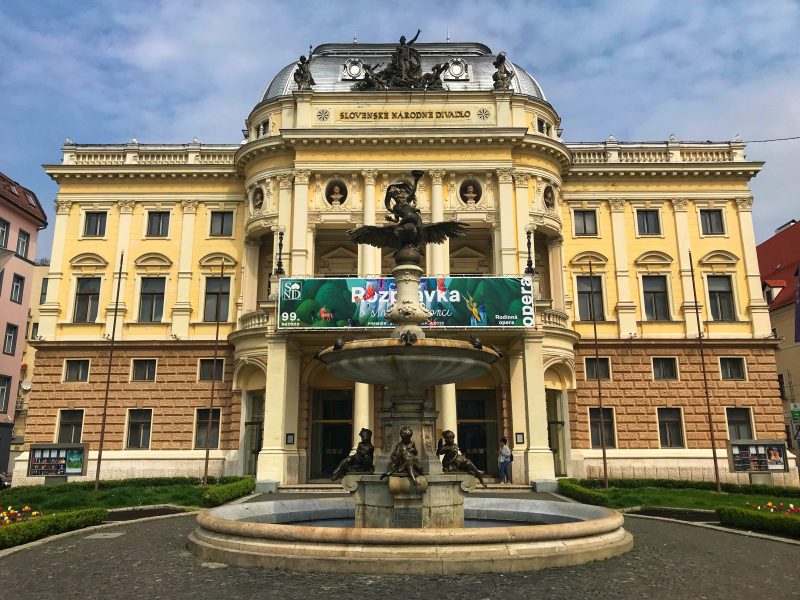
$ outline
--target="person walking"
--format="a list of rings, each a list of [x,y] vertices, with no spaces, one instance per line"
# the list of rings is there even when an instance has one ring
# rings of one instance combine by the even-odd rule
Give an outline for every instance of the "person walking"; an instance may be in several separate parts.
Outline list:
[[[511,484],[510,476],[508,470],[510,463],[513,459],[512,451],[510,449],[507,444],[507,438],[503,437],[500,441],[500,448],[498,454],[498,461],[501,480],[501,483],[506,483]]]

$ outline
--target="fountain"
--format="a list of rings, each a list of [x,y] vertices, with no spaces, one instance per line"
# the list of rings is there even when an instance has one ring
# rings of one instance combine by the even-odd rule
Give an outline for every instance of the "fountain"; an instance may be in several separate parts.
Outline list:
[[[189,548],[204,559],[240,565],[322,572],[407,573],[407,562],[389,559],[414,557],[416,573],[504,572],[576,564],[622,554],[631,548],[634,540],[624,529],[621,514],[604,508],[561,502],[467,497],[483,474],[459,452],[452,432],[448,432],[444,444],[436,448],[435,424],[437,412],[425,394],[426,388],[481,376],[500,355],[472,335],[469,341],[427,338],[421,326],[431,315],[419,301],[421,247],[465,234],[466,226],[454,221],[424,224],[416,205],[416,186],[424,172],[412,171],[413,182],[403,181],[388,186],[385,199],[389,225],[360,227],[348,233],[353,242],[395,249],[396,302],[385,315],[395,326],[389,338],[346,341],[340,339],[316,355],[336,377],[388,387],[380,413],[383,447],[372,465],[371,431],[362,429],[362,440],[355,454],[342,462],[335,474],[354,498],[260,502],[226,506],[200,513],[197,530],[190,535]]]

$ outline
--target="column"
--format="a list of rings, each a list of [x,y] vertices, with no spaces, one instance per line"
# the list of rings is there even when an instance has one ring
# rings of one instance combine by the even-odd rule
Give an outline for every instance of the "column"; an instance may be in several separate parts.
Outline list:
[[[189,327],[192,311],[192,307],[190,299],[190,290],[193,273],[192,269],[195,220],[198,201],[186,199],[181,201],[182,213],[181,240],[180,252],[178,264],[178,273],[176,301],[172,311],[172,324],[171,333],[183,340],[189,336]]]
[[[564,292],[563,281],[563,236],[548,239],[548,260],[550,275],[550,282],[551,294],[553,302],[553,308],[565,312]]]
[[[361,172],[364,182],[362,203],[363,207],[363,225],[375,225],[376,215],[375,186],[376,170],[364,170]],[[359,257],[361,261],[359,274],[365,276],[372,276],[380,274],[381,269],[380,264],[380,249],[367,245],[361,245],[359,248]]]
[[[522,172],[514,171],[515,195],[516,219],[517,273],[524,273],[527,263],[527,247],[526,226],[530,221],[529,196],[529,181],[532,175]]]
[[[259,454],[257,469],[257,485],[269,482],[283,482],[286,462],[285,439],[287,393],[291,387],[297,392],[297,385],[288,386],[288,362],[287,342],[284,336],[272,335],[267,340],[267,354],[268,358],[265,391],[265,407],[262,448]]]
[[[288,274],[292,273],[291,266],[291,248],[293,234],[292,227],[292,193],[293,175],[289,173],[285,173],[277,176],[279,190],[278,195],[278,227],[283,228],[284,234],[283,254],[282,258],[285,273]],[[276,231],[275,245],[276,263],[277,264],[278,236]]]
[[[117,202],[119,214],[116,249],[113,259],[111,260],[113,273],[109,298],[109,303],[106,309],[106,319],[105,332],[109,337],[112,333],[117,285],[120,284],[120,301],[117,313],[117,322],[115,336],[118,340],[123,332],[124,319],[127,313],[127,308],[125,303],[127,276],[127,266],[130,262],[128,255],[132,217],[135,201],[131,200],[121,200]],[[123,268],[120,278],[119,268],[120,255],[124,252],[125,256]]]
[[[61,281],[63,277],[64,250],[66,242],[66,234],[70,211],[72,203],[68,200],[57,199],[55,203],[56,207],[56,216],[50,266],[48,274],[48,286],[45,301],[39,308],[40,316],[39,335],[48,341],[54,339],[57,325],[60,317],[61,307],[59,301],[59,295],[61,291]],[[65,319],[71,318],[65,315]]]
[[[439,412],[437,420],[437,426],[441,431],[450,430],[457,433],[457,419],[456,388],[456,384],[437,385],[435,390],[436,396],[436,405]]]
[[[372,391],[372,385],[363,383],[356,382],[354,391],[353,412],[353,449],[355,449],[360,440],[359,433],[362,428],[370,429],[374,431],[374,425],[370,409],[371,404],[370,399]]]
[[[496,171],[499,185],[499,196],[498,200],[500,216],[500,256],[501,260],[500,269],[500,274],[507,275],[518,275],[516,233],[516,213],[514,204],[513,183],[513,168],[501,168]]]
[[[295,170],[294,175],[294,189],[291,244],[291,272],[291,276],[303,276],[310,275],[307,266],[308,252],[307,248],[308,206],[308,185],[310,173],[308,170]]]
[[[525,398],[527,413],[527,427],[528,447],[526,451],[527,481],[555,479],[553,456],[549,445],[543,361],[543,334],[532,334],[523,338],[523,359]]]
[[[525,382],[522,344],[517,344],[510,348],[508,356],[509,362],[509,390],[511,402],[511,413],[512,417],[509,444],[512,449],[515,459],[511,469],[513,483],[522,484],[530,483],[527,466],[527,453],[531,440],[528,431],[528,411],[526,405]],[[516,433],[524,433],[524,443],[516,443]]]
[[[743,250],[744,263],[749,299],[748,309],[750,314],[754,336],[759,338],[768,337],[771,333],[771,325],[768,305],[762,295],[761,282],[752,217],[752,197],[740,197],[735,199],[738,213],[738,218]]]
[[[248,237],[245,241],[242,270],[242,310],[244,314],[255,311],[258,293],[258,281],[259,259],[261,240]]]
[[[672,202],[677,236],[679,259],[679,264],[683,301],[681,306],[687,339],[696,339],[699,334],[694,313],[696,309],[694,293],[692,288],[691,271],[689,255],[690,247],[689,237],[690,233],[688,222],[688,200],[684,198],[673,198]]]
[[[621,198],[613,198],[608,201],[611,207],[612,229],[612,237],[614,246],[615,268],[615,275],[617,291],[617,313],[619,334],[620,338],[628,339],[637,333],[636,316],[636,306],[631,298],[630,281],[628,265],[625,217],[625,200]]]
[[[431,221],[435,223],[444,220],[444,205],[442,189],[443,178],[446,172],[441,169],[433,169],[429,171],[431,179]],[[449,271],[449,244],[431,244],[431,263],[428,264],[428,274],[442,275]]]

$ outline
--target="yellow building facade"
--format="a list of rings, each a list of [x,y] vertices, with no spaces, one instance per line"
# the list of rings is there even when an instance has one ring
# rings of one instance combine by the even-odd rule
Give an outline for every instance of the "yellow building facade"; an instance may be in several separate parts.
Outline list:
[[[713,471],[695,312],[699,309],[705,344],[708,389],[723,477],[731,479],[723,449],[728,438],[781,439],[784,435],[767,306],[762,297],[748,183],[763,165],[747,160],[741,142],[569,143],[561,139],[560,118],[536,81],[518,65],[509,89],[493,89],[494,55],[482,44],[415,44],[424,69],[447,62],[440,89],[353,91],[370,63],[385,62],[395,50],[391,45],[329,44],[314,50],[312,90],[298,90],[291,64],[276,76],[246,120],[246,140],[239,145],[87,145],[65,144],[62,163],[45,167],[60,186],[46,302],[41,306],[34,381],[29,403],[25,442],[81,441],[90,444],[90,473],[97,450],[107,374],[111,373],[103,477],[202,473],[214,367],[221,367],[213,391],[211,474],[254,474],[260,482],[299,485],[324,479],[354,445],[362,426],[377,431],[383,388],[335,379],[313,355],[344,332],[340,330],[288,331],[276,327],[278,272],[293,277],[380,276],[391,272],[391,255],[347,242],[347,229],[382,222],[386,186],[418,169],[425,172],[416,195],[425,220],[454,219],[470,225],[467,237],[428,247],[423,267],[430,276],[524,275],[530,234],[536,316],[534,328],[481,328],[481,338],[502,350],[503,357],[484,378],[430,389],[440,429],[458,431],[459,445],[478,466],[495,474],[498,438],[507,437],[514,449],[513,480],[517,483],[599,474],[601,426],[612,476],[710,478]],[[109,370],[108,352],[118,280],[120,284],[114,359]],[[28,455],[17,460],[14,482],[37,482],[25,475]],[[215,344],[217,298],[220,303],[220,344]],[[352,339],[375,334],[352,328],[344,333]],[[592,310],[598,318],[596,362]],[[796,483],[796,470],[775,479]],[[606,409],[599,413],[597,377]],[[446,332],[466,339],[470,328]]]

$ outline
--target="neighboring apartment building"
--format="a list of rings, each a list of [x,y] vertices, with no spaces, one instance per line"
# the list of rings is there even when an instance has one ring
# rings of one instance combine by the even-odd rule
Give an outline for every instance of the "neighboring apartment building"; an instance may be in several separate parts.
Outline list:
[[[800,404],[800,274],[800,222],[792,220],[776,231],[775,235],[757,247],[763,290],[769,306],[773,332],[779,343],[776,355],[776,365],[780,391],[783,402],[786,431],[789,445],[796,449],[800,449],[800,418],[792,420],[791,404]]]
[[[0,333],[2,340],[0,351],[0,471],[9,470],[9,455],[13,432],[14,415],[19,384],[24,374],[21,370],[22,358],[26,343],[26,328],[30,303],[38,231],[47,225],[46,216],[34,193],[0,172],[0,249],[13,251],[13,255],[6,253],[5,264],[0,264]]]
[[[60,187],[48,289],[42,307],[25,442],[88,442],[93,473],[99,435],[117,285],[121,287],[103,459],[103,477],[202,473],[210,415],[211,473],[252,473],[260,479],[295,485],[325,478],[354,445],[360,427],[372,428],[379,453],[394,441],[379,439],[383,387],[337,380],[313,355],[340,336],[387,335],[359,327],[347,297],[325,284],[337,276],[378,284],[391,270],[391,253],[349,243],[345,233],[356,225],[383,223],[386,186],[417,168],[425,172],[416,195],[425,220],[456,219],[470,226],[466,237],[427,247],[424,269],[447,287],[455,276],[522,278],[531,237],[536,321],[513,327],[483,319],[498,297],[488,288],[450,308],[459,313],[469,299],[474,320],[465,326],[428,333],[466,338],[480,325],[480,337],[504,353],[485,377],[430,390],[440,429],[453,429],[466,456],[491,473],[496,470],[497,440],[504,435],[514,442],[514,482],[599,474],[601,459],[597,378],[603,380],[605,433],[611,476],[711,478],[714,474],[694,311],[699,308],[705,334],[706,367],[721,470],[725,479],[743,479],[728,472],[724,448],[728,438],[776,439],[784,436],[768,309],[761,292],[748,183],[763,165],[746,159],[742,142],[563,142],[559,117],[534,78],[515,64],[509,90],[495,89],[495,56],[482,43],[416,44],[406,52],[425,72],[441,64],[444,89],[352,90],[375,84],[366,65],[400,60],[391,44],[326,44],[314,50],[312,90],[297,90],[294,63],[279,71],[246,119],[246,141],[235,145],[141,145],[64,145],[62,162],[45,168]],[[302,312],[308,326],[292,329],[277,326],[280,267],[312,296]],[[38,482],[26,476],[26,453],[16,463],[15,482]],[[220,316],[222,337],[218,362],[213,361],[216,317]],[[598,315],[599,361],[594,358],[592,313]],[[775,475],[778,482],[797,483],[797,472]],[[213,411],[207,409],[213,381],[216,387]]]

